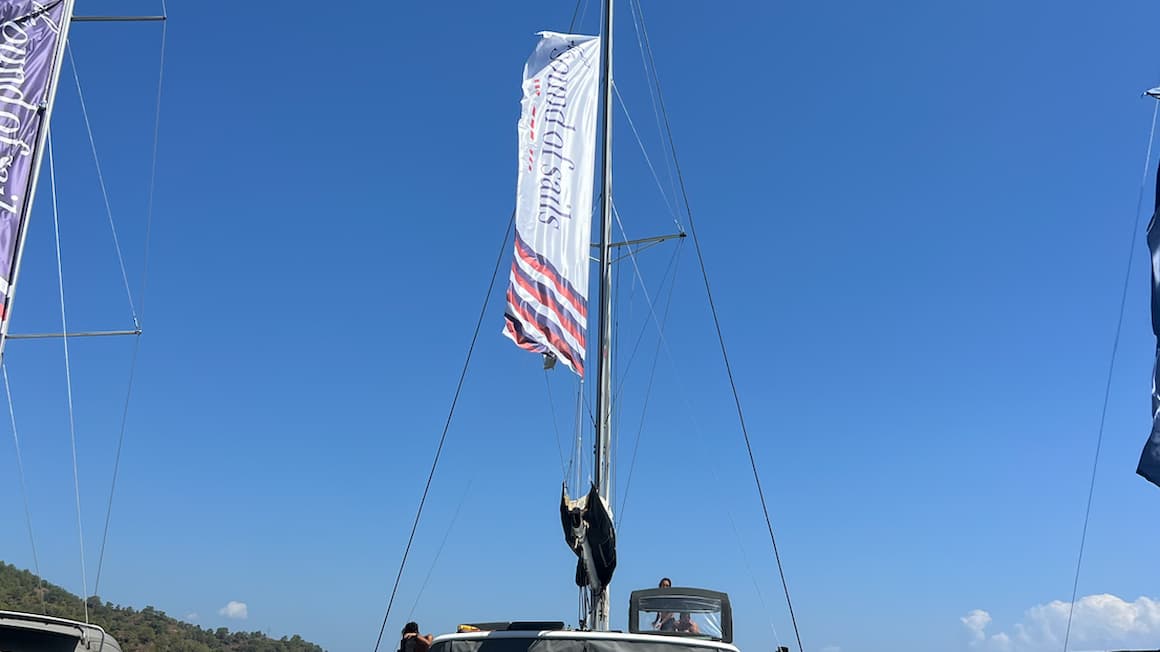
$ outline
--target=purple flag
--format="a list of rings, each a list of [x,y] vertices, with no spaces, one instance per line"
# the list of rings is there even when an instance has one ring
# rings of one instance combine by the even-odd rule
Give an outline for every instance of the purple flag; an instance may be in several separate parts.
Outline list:
[[[1151,304],[1153,329],[1157,339],[1157,356],[1153,371],[1152,402],[1153,425],[1150,436],[1145,445],[1138,464],[1137,473],[1154,484],[1160,486],[1160,167],[1157,171],[1157,192],[1154,213],[1147,228],[1147,242],[1150,250],[1152,267],[1151,277],[1152,281]]]
[[[0,296],[2,303],[0,310],[0,332],[7,333],[7,324],[25,227],[35,187],[36,173],[47,129],[48,109],[63,52],[61,37],[72,4],[71,0],[0,0]]]

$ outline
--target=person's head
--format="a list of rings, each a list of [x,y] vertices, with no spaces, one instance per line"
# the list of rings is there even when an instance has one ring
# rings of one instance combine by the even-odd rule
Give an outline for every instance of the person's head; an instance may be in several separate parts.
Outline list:
[[[690,622],[691,618],[690,613],[681,613],[680,616],[680,620],[682,623],[686,623]]]
[[[672,585],[670,578],[664,577],[659,582],[658,588],[670,588]]]
[[[413,621],[406,623],[402,631],[402,635],[411,634],[419,634],[419,627],[417,623]]]

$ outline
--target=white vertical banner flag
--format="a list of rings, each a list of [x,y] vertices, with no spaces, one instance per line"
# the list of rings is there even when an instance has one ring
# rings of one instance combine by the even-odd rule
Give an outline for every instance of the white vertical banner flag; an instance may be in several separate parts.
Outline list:
[[[514,257],[507,296],[504,334],[522,348],[552,356],[583,377],[586,342],[591,221],[599,91],[600,37],[542,32],[537,46],[525,64],[521,118],[518,125],[519,147]]]

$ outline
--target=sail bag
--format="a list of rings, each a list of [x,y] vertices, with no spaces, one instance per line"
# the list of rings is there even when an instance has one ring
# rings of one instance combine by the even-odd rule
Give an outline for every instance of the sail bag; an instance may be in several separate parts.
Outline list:
[[[560,513],[566,542],[578,557],[575,581],[579,587],[587,586],[594,593],[600,593],[610,582],[616,567],[616,550],[615,531],[609,506],[600,496],[597,487],[593,484],[587,496],[569,500],[566,487],[562,491]]]

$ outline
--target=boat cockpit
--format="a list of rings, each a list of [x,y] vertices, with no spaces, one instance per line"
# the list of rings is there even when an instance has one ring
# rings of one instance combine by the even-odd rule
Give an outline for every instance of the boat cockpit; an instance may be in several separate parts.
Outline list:
[[[739,652],[732,642],[731,609],[727,593],[687,587],[669,587],[634,591],[629,600],[628,631],[590,631],[566,629],[563,622],[534,621],[477,623],[459,625],[457,633],[437,636],[432,643],[430,652]]]

